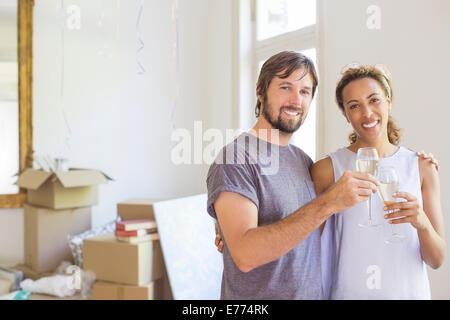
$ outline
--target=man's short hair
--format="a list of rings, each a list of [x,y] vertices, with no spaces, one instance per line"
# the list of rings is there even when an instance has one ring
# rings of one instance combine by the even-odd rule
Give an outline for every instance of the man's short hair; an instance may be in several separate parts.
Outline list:
[[[265,101],[266,99],[266,92],[273,78],[277,76],[283,79],[287,78],[296,70],[300,68],[304,69],[304,76],[310,74],[313,82],[312,97],[314,97],[318,82],[318,76],[314,65],[311,59],[300,53],[292,51],[283,51],[269,58],[263,65],[257,83],[257,91],[258,95],[262,96]],[[261,111],[261,103],[258,99],[255,109],[255,114],[258,119]],[[280,75],[283,70],[285,72]]]

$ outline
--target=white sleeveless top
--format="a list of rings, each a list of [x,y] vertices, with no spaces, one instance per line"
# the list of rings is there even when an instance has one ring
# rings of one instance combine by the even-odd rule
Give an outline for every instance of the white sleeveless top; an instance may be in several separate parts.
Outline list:
[[[401,243],[386,243],[385,241],[392,233],[392,227],[383,217],[387,212],[382,210],[384,205],[378,194],[372,195],[372,219],[383,224],[377,228],[362,228],[358,224],[368,220],[368,201],[361,203],[349,209],[334,215],[327,221],[322,236],[322,254],[324,290],[330,299],[430,299],[430,289],[426,266],[421,256],[420,245],[416,229],[409,223],[394,225],[394,231],[407,237]],[[387,166],[395,167],[399,177],[399,191],[411,193],[417,197],[419,203],[423,208],[418,162],[418,158],[415,153],[402,147],[392,156],[380,159],[380,167]],[[336,182],[346,170],[356,171],[356,154],[346,148],[341,148],[330,155],[332,162]]]

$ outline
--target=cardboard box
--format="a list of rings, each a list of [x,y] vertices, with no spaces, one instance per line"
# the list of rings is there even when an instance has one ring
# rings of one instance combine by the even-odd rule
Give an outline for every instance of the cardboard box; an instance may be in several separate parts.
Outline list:
[[[140,286],[125,285],[114,283],[98,281],[94,284],[93,288],[92,299],[95,300],[161,300],[163,297],[163,284],[162,279],[158,279],[147,284]]]
[[[53,272],[59,265],[63,261],[73,262],[72,254],[68,243],[67,236],[71,234],[77,234],[85,231],[91,229],[91,207],[73,209],[59,210],[37,207],[25,203],[24,210],[25,256],[25,264],[37,273]]]
[[[94,170],[73,169],[54,173],[41,170],[26,169],[19,177],[16,183],[19,187],[27,189],[27,203],[54,209],[62,209],[91,206],[98,204],[98,184],[102,184],[112,179],[100,171]]]
[[[116,239],[113,233],[85,239],[83,245],[83,269],[95,272],[97,280],[140,286],[162,277],[164,268],[162,253],[159,240],[148,241],[134,244],[121,242]]]
[[[153,203],[166,200],[164,199],[129,199],[131,200],[124,201],[117,204],[117,211],[118,215],[124,220],[149,219],[155,220],[154,212],[153,207]]]

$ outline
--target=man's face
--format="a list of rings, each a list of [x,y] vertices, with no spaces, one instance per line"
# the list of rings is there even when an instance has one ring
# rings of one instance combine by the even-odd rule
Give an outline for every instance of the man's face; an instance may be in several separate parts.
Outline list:
[[[310,74],[304,75],[304,68],[299,68],[293,72],[288,78],[282,79],[276,75],[272,80],[266,92],[266,97],[258,96],[261,102],[262,108],[262,116],[271,124],[274,129],[277,129],[284,133],[290,134],[296,131],[305,121],[312,99],[312,94],[313,82]],[[279,74],[284,74],[284,71]]]

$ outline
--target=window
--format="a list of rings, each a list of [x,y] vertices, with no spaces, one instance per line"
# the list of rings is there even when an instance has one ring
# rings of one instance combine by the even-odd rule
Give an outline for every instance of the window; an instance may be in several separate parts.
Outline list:
[[[263,63],[271,56],[281,51],[288,50],[300,52],[312,59],[318,72],[316,46],[316,0],[256,0],[255,5],[255,16],[256,18],[253,35],[254,45],[254,77],[251,82],[256,83],[258,75]],[[291,143],[299,147],[304,151],[315,161],[316,159],[316,146],[317,142],[316,131],[317,122],[316,97],[312,103],[307,117],[305,122],[299,130],[292,136]]]
[[[316,0],[258,0],[256,9],[257,22],[257,39],[258,41],[296,30],[298,30],[316,23]]]

